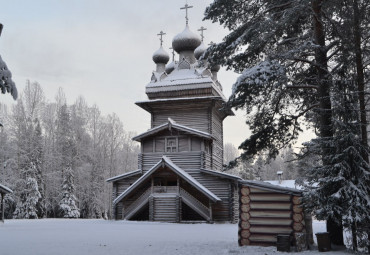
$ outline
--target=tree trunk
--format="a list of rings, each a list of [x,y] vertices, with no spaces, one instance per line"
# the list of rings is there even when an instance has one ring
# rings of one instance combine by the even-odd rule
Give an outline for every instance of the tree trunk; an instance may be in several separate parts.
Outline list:
[[[360,13],[358,4],[358,0],[353,0],[352,5],[353,3],[353,31],[355,54],[356,66],[356,70],[357,74],[356,79],[358,89],[360,110],[361,134],[362,143],[366,147],[368,146],[367,127],[366,105],[365,98],[365,80],[364,76],[363,55],[361,44],[361,29],[360,22],[359,17],[360,19]],[[362,150],[362,156],[365,161],[369,164],[369,156],[366,150]],[[357,250],[357,236],[353,236],[353,242],[355,242],[352,249]],[[369,242],[370,244],[370,233],[367,233]],[[357,230],[355,226],[352,226],[352,230],[353,230]],[[370,245],[368,248],[368,253],[370,253]],[[352,232],[352,235],[357,234]]]
[[[320,46],[315,52],[315,58],[318,65],[317,70],[317,80],[319,87],[318,92],[320,108],[319,110],[320,130],[320,135],[322,139],[333,137],[331,104],[330,97],[330,85],[328,71],[327,56],[325,40],[325,29],[323,25],[321,8],[322,6],[323,0],[312,0],[313,19],[314,37],[315,43]],[[331,218],[327,218],[327,230],[330,234],[331,243],[338,245],[343,245],[343,231],[342,224],[338,224]],[[327,148],[323,148],[323,165],[328,164],[325,159],[325,155],[330,155],[331,151]]]

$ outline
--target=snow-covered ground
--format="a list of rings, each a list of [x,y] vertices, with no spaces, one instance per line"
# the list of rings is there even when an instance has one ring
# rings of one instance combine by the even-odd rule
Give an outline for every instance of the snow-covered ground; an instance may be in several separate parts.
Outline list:
[[[239,247],[237,243],[237,234],[238,228],[236,224],[179,224],[144,222],[89,220],[44,219],[40,220],[7,220],[4,224],[0,224],[0,255],[7,255],[88,255],[115,254],[134,255],[157,254],[164,255],[189,254],[193,255],[200,254],[204,255],[231,254],[240,254],[259,255],[280,254],[275,247]],[[325,224],[321,222],[314,222],[314,232],[320,232],[325,231]],[[318,254],[317,249],[296,254],[307,255]],[[336,254],[340,255],[349,253],[344,251],[325,252],[326,255]]]

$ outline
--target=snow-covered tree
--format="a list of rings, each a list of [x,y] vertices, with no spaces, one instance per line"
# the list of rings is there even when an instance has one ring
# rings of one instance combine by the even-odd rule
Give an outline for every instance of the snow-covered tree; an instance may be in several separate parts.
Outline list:
[[[21,189],[19,197],[20,197],[20,201],[18,201],[14,214],[13,213],[14,218],[23,219],[23,218],[28,219],[37,219],[38,217],[37,206],[38,202],[41,197],[38,187],[37,180],[31,176],[35,176],[37,171],[35,165],[32,164],[30,168],[24,173],[27,177],[25,181],[24,180],[20,180]]]
[[[332,100],[330,92],[337,79],[355,78],[358,91],[362,129],[361,136],[364,144],[366,140],[366,116],[364,112],[364,86],[366,82],[363,73],[369,42],[368,22],[369,2],[356,0],[340,1],[306,0],[291,1],[283,0],[242,0],[216,0],[206,9],[205,18],[219,22],[231,31],[222,42],[211,47],[204,56],[212,63],[219,63],[242,74],[234,85],[233,91],[228,103],[231,107],[247,109],[247,123],[252,133],[251,137],[244,141],[239,148],[244,150],[242,155],[245,159],[265,150],[272,157],[276,156],[280,149],[296,139],[303,122],[302,117],[313,124],[321,138],[330,139],[334,136],[332,110]],[[334,227],[334,219],[328,218],[328,229],[331,234],[331,240],[337,244],[343,244],[342,232],[340,226]],[[327,147],[322,147],[321,163],[325,166],[331,164],[325,160],[333,155]],[[368,155],[361,155],[366,160]]]
[[[357,250],[358,243],[362,246],[369,245],[366,235],[370,229],[368,222],[370,222],[370,216],[369,212],[370,204],[370,167],[368,162],[362,155],[369,155],[369,148],[363,144],[361,136],[361,123],[359,115],[359,108],[356,89],[352,83],[338,83],[332,94],[333,100],[333,122],[334,136],[326,138],[317,138],[306,144],[306,154],[323,155],[322,148],[325,148],[331,152],[322,159],[328,163],[308,168],[306,172],[306,177],[309,182],[307,186],[306,201],[306,205],[312,208],[319,219],[326,219],[330,217],[351,230],[352,234],[352,241],[353,249]]]
[[[27,81],[26,86],[12,112],[8,114],[5,106],[0,103],[0,118],[9,124],[0,130],[0,162],[4,171],[0,171],[0,178],[1,182],[11,187],[15,192],[10,196],[6,214],[11,217],[14,212],[21,217],[26,199],[25,191],[28,177],[34,178],[37,182],[39,191],[41,195],[36,205],[38,217],[63,217],[60,205],[66,168],[70,167],[73,176],[75,204],[80,211],[80,217],[87,218],[97,218],[106,217],[110,208],[111,186],[104,181],[113,175],[137,169],[137,156],[139,152],[139,146],[129,139],[135,135],[124,131],[122,123],[117,115],[103,116],[97,105],[90,107],[81,96],[73,105],[67,105],[67,101],[62,89],[59,89],[54,102],[45,102],[41,86],[37,83]],[[32,164],[33,174],[29,169]]]
[[[74,194],[75,193],[74,178],[73,171],[71,167],[66,167],[64,171],[64,177],[62,187],[62,197],[59,203],[60,210],[61,212],[61,216],[65,218],[79,218],[80,216],[80,211],[77,205],[76,204],[77,200]]]
[[[12,75],[6,64],[2,59],[0,55],[0,91],[4,94],[8,92],[9,93],[13,96],[14,100],[16,100],[18,95],[17,89],[15,84],[12,79]],[[3,26],[4,25],[0,24],[0,37],[2,32]]]

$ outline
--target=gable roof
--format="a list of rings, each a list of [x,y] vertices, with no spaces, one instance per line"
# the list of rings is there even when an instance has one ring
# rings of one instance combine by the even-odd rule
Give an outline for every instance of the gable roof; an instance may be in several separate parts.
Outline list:
[[[212,139],[212,135],[208,133],[191,128],[178,124],[173,120],[170,118],[168,118],[168,122],[161,125],[153,128],[139,135],[132,138],[132,140],[140,142],[142,139],[147,137],[158,133],[162,131],[167,130],[175,129],[181,131],[207,139]]]
[[[129,194],[142,183],[146,180],[157,170],[166,166],[177,174],[198,190],[201,192],[214,202],[221,201],[221,199],[214,194],[201,184],[195,179],[171,161],[168,157],[164,156],[162,156],[161,160],[156,164],[136,181],[128,188],[117,197],[113,202],[114,206],[116,204],[124,198]]]
[[[9,188],[5,186],[0,184],[0,193],[5,193],[5,194],[9,193],[13,193],[13,191]]]
[[[105,181],[107,182],[112,182],[124,179],[130,177],[135,176],[141,174],[142,171],[140,169],[138,170],[132,171],[116,176],[110,178]]]

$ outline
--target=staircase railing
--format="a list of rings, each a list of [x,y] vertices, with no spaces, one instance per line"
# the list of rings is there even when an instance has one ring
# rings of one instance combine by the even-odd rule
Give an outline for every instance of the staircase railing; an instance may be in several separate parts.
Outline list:
[[[124,215],[125,215],[124,219],[128,219],[132,217],[145,203],[147,203],[151,193],[151,188],[149,188],[137,199],[129,206],[128,207],[124,209]]]
[[[194,197],[182,188],[180,188],[180,194],[183,202],[184,202],[194,210],[207,220],[211,220],[210,215],[210,209],[200,202]]]

